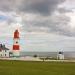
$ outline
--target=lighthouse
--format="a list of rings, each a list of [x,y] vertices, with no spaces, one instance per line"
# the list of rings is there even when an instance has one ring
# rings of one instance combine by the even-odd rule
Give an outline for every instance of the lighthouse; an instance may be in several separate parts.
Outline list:
[[[17,30],[15,30],[13,40],[14,41],[13,44],[13,56],[15,57],[19,57],[20,55],[20,47],[19,42],[20,38],[19,35],[19,31]]]
[[[64,53],[60,51],[57,56],[57,59],[62,60],[64,60]]]

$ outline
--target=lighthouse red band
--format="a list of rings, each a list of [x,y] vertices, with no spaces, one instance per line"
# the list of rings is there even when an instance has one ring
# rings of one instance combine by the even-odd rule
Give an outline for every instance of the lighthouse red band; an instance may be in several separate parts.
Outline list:
[[[13,45],[13,50],[20,50],[19,45]]]
[[[19,31],[17,30],[15,30],[14,35],[14,39],[17,38],[19,39]]]

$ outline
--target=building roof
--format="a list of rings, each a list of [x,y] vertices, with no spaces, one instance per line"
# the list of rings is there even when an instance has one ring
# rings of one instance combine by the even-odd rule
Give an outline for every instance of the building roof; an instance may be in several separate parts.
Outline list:
[[[0,50],[10,50],[4,46],[6,45],[0,44]]]

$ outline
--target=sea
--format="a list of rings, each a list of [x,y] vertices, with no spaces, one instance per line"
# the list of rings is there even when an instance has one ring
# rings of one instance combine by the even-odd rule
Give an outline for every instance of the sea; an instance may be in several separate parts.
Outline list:
[[[36,55],[40,57],[57,57],[57,56],[59,52],[21,52],[20,55],[23,56],[32,56]],[[75,51],[67,51],[63,52],[65,58],[72,58],[70,59],[75,58]]]

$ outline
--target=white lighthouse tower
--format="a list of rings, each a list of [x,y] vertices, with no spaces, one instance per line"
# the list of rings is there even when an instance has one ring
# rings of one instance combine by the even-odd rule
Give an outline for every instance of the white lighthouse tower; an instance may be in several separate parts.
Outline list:
[[[19,31],[17,30],[15,30],[13,40],[14,41],[13,46],[13,56],[15,57],[19,57],[20,55],[20,47],[19,42],[20,38],[19,35]]]
[[[57,56],[57,59],[62,60],[64,60],[64,53],[63,52],[59,52]]]

